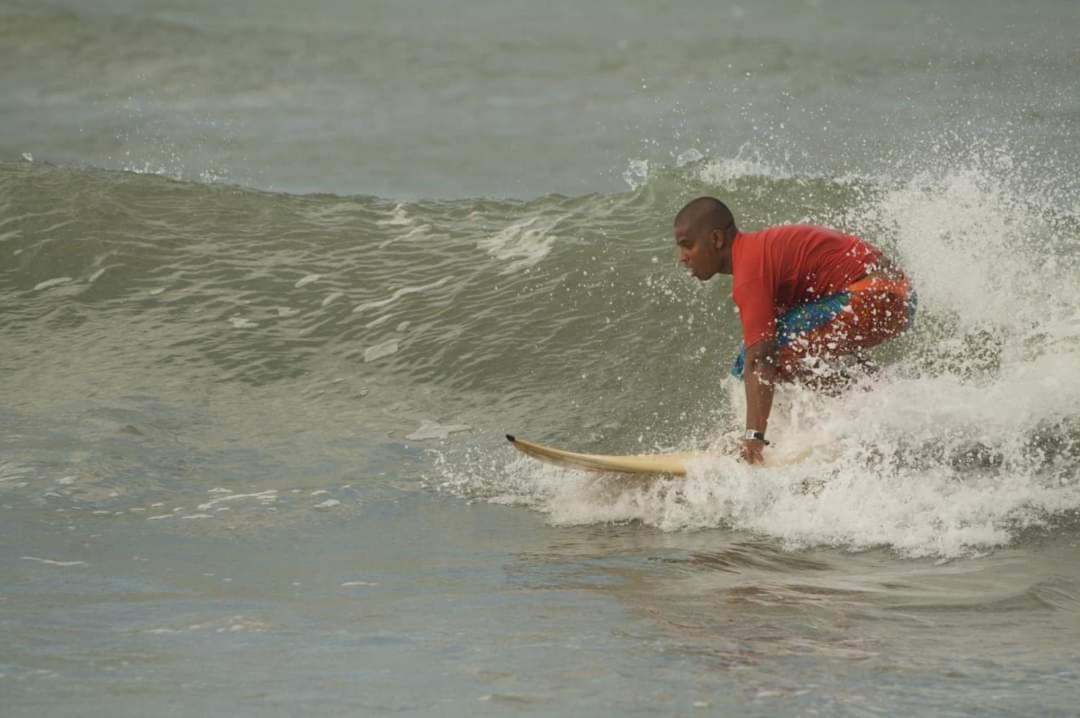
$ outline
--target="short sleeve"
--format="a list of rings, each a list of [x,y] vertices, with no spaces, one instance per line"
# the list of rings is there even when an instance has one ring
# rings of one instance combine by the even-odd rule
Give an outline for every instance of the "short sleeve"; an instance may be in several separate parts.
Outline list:
[[[776,333],[776,324],[775,309],[771,289],[764,277],[753,276],[744,278],[733,286],[732,296],[738,308],[743,331],[744,345],[750,347],[763,340],[773,338]]]

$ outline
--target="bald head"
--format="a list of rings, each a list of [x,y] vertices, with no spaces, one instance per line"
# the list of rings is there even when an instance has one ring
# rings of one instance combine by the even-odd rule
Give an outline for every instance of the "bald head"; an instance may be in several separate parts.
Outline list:
[[[695,234],[701,231],[723,230],[725,237],[732,237],[736,229],[733,215],[728,207],[721,201],[713,197],[705,196],[694,199],[686,204],[677,214],[674,221],[674,227],[689,230]]]
[[[718,273],[732,274],[732,251],[737,231],[732,213],[724,203],[712,197],[700,197],[688,203],[675,217],[674,226],[675,243],[678,249],[680,263],[688,269],[690,274],[702,281],[706,281]]]

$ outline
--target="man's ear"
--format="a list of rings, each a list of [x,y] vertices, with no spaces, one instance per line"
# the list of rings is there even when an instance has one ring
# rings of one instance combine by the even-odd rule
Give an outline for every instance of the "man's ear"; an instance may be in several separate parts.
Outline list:
[[[724,239],[725,239],[723,231],[718,229],[712,229],[712,236],[715,248],[719,250],[723,248]]]

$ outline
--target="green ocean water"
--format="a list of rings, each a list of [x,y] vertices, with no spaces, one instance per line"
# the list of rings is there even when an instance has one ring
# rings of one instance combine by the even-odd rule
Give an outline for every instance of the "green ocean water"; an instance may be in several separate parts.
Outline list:
[[[1080,189],[1075,176],[1080,103],[1076,90],[1078,8],[1072,4],[795,2],[548,5],[513,3],[220,3],[216,2],[0,2],[0,542],[0,711],[5,715],[627,715],[1069,715],[1078,678],[1080,453]],[[784,222],[817,222],[862,235],[894,256],[914,278],[921,304],[913,331],[875,354],[884,371],[873,388],[831,399],[793,390],[780,397],[770,429],[779,450],[807,452],[808,460],[787,469],[755,470],[723,458],[679,480],[578,475],[521,459],[505,445],[505,432],[581,450],[624,453],[733,445],[741,424],[741,387],[726,376],[740,333],[725,279],[699,285],[677,267],[669,229],[674,211],[701,193],[724,197],[746,230]]]

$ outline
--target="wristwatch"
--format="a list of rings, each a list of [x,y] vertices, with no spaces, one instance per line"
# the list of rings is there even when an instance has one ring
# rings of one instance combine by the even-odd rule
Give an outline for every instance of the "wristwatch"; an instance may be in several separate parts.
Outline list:
[[[766,440],[764,432],[749,429],[744,432],[743,439],[745,441],[759,441],[763,443],[767,446],[771,443]]]

